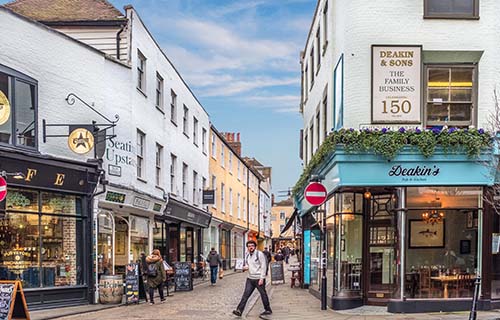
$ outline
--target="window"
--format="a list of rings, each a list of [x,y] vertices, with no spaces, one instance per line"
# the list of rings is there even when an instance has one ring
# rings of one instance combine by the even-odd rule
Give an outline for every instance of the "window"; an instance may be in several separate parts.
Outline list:
[[[221,183],[221,212],[224,213],[225,211],[225,187],[224,183]]]
[[[182,194],[184,199],[187,200],[188,198],[187,180],[188,178],[188,165],[184,163],[183,162],[182,180]]]
[[[424,17],[427,18],[479,18],[479,0],[424,0]]]
[[[280,232],[282,232],[285,226],[286,225],[280,225]]]
[[[318,73],[320,68],[321,62],[321,28],[319,24],[316,34],[316,72]]]
[[[156,186],[161,186],[162,182],[161,175],[163,156],[163,147],[159,144],[157,142],[156,147],[156,172]]]
[[[229,161],[228,165],[229,169],[229,173],[233,174],[232,173],[232,160],[233,156],[232,152],[229,151]]]
[[[309,76],[308,71],[308,67],[306,64],[303,75],[304,89],[304,102],[306,102],[308,98],[308,91],[309,93],[308,84],[308,80]]]
[[[224,156],[225,150],[224,150],[225,148],[222,142],[221,143],[221,167],[225,167],[225,154]]]
[[[239,161],[237,161],[237,179],[240,180],[241,180],[240,176],[240,172],[241,162]]]
[[[211,136],[211,155],[215,160],[216,158],[216,153],[217,155],[216,151],[217,147],[216,149],[216,137],[214,133],[212,133]]]
[[[197,147],[198,145],[198,121],[196,117],[193,117],[193,142]]]
[[[246,214],[246,210],[247,206],[246,199],[247,198],[243,197],[243,221],[246,221],[247,219]]]
[[[285,220],[286,216],[286,215],[285,211],[280,211],[280,220]]]
[[[318,108],[316,115],[316,140],[315,151],[319,147],[321,134],[320,133],[320,109]]]
[[[314,45],[311,49],[310,55],[310,59],[311,75],[311,86],[310,90],[311,90],[314,84],[315,72],[314,65],[315,67],[314,60]]]
[[[146,71],[146,59],[144,55],[138,50],[137,55],[138,56],[137,67],[138,76],[137,81],[137,87],[141,92],[145,93],[146,87],[146,79],[145,75]]]
[[[26,77],[10,69],[6,68],[0,66],[0,143],[10,144],[16,146],[34,148],[37,146],[37,130],[35,114],[37,107],[37,84],[35,80]],[[10,107],[10,112],[1,112],[6,108],[5,104]]]
[[[176,93],[172,90],[171,91],[171,105],[170,103],[171,109],[170,118],[173,123],[176,124],[177,122],[177,97]]]
[[[187,137],[188,135],[188,120],[189,110],[184,104],[183,109],[183,132]]]
[[[138,130],[137,131],[137,177],[140,178],[144,178],[145,173],[144,166],[145,160],[144,162],[145,154],[145,135],[142,131]]]
[[[314,154],[314,145],[315,141],[314,132],[315,134],[314,127],[314,119],[313,119],[310,125],[310,150],[311,154]]]
[[[170,192],[174,194],[177,194],[176,187],[175,179],[176,175],[177,159],[177,157],[173,154],[171,154],[170,174]]]
[[[328,135],[328,127],[327,123],[328,115],[328,105],[327,88],[325,88],[325,94],[323,98],[322,104],[323,110],[323,139],[326,140],[326,138]]]
[[[156,96],[155,103],[156,107],[162,110],[164,109],[163,104],[163,79],[159,73],[157,73],[156,76]]]
[[[217,207],[216,203],[217,205],[216,189],[217,191],[217,180],[215,175],[212,175],[212,180],[211,187],[213,191],[214,189],[214,204],[211,206],[215,208]]]
[[[475,124],[472,111],[474,106],[477,86],[475,79],[475,68],[472,66],[441,66],[434,66],[426,68],[427,80],[427,89],[426,126],[442,125],[462,127]]]
[[[229,188],[229,212],[232,217],[233,214],[233,193],[232,188]]]
[[[303,132],[307,133],[304,136],[304,165],[307,165],[308,161],[308,151],[309,153],[308,146],[308,140],[307,129]]]
[[[237,195],[237,218],[240,219],[241,219],[241,196],[239,192]]]
[[[198,173],[195,171],[193,171],[193,189],[192,200],[194,205],[198,205],[198,196],[197,198],[198,192],[198,186],[197,188],[198,182]]]
[[[205,154],[207,154],[206,146],[207,130],[204,128],[202,128],[202,152]]]
[[[323,39],[324,37],[323,41],[324,43],[322,47],[323,53],[323,55],[326,51],[326,48],[328,44],[328,1],[325,1],[325,5],[323,11]]]

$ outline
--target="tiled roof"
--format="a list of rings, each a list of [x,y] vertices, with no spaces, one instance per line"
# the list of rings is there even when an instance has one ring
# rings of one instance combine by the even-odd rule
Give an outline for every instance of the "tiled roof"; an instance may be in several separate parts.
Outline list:
[[[41,22],[63,22],[86,21],[106,21],[121,20],[126,19],[122,13],[106,0],[15,0],[4,5],[4,6],[19,14]]]

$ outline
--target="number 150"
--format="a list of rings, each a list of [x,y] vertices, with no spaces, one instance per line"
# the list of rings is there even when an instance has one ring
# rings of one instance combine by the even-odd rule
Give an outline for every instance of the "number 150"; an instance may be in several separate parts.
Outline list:
[[[401,112],[406,114],[410,112],[411,110],[411,102],[407,100],[403,100],[400,104],[400,100],[392,100],[391,99],[389,109],[390,107],[390,113],[395,114],[397,114]],[[388,103],[386,100],[382,101],[383,105],[383,113],[388,113]]]

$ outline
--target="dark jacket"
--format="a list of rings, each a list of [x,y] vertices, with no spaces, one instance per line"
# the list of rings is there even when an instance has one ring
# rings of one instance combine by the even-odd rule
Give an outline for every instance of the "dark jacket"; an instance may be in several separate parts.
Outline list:
[[[266,257],[268,266],[271,262],[271,257],[272,259],[270,251],[268,251],[267,249],[263,251],[263,253]]]
[[[210,267],[221,266],[222,266],[222,261],[219,254],[214,250],[208,254],[206,259],[209,264]]]
[[[157,273],[155,277],[149,276],[148,274],[147,279],[147,286],[151,288],[155,288],[159,286],[161,284],[166,281],[166,273],[164,267],[162,258],[159,256],[154,255],[150,255],[146,257],[146,261],[148,265],[148,266],[152,264],[156,264]]]
[[[281,253],[276,253],[274,257],[275,261],[283,261],[284,259],[284,255]]]

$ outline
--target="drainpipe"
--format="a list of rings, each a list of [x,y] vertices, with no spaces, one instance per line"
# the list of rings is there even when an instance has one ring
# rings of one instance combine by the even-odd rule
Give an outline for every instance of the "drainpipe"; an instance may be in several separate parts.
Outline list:
[[[120,60],[120,46],[121,38],[120,36],[121,34],[124,30],[126,26],[126,22],[120,29],[117,33],[116,36],[116,50],[117,60]]]

